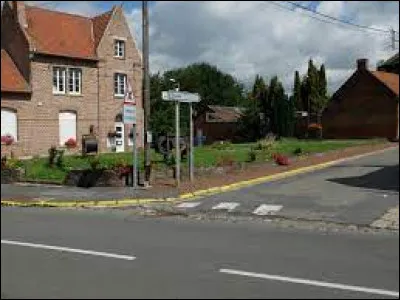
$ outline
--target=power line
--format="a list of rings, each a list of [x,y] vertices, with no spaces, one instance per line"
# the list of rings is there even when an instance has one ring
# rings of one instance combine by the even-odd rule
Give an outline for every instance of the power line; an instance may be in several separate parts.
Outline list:
[[[286,1],[296,7],[306,10],[318,15],[325,17],[329,19],[343,23],[349,25],[356,27],[374,31],[379,32],[391,33],[391,30],[386,30],[372,27],[364,25],[357,24],[347,21],[316,11],[315,11],[310,8],[291,1]],[[393,30],[396,34],[398,32],[394,30]]]
[[[325,18],[326,17],[328,16],[330,20],[320,18],[313,15],[307,14],[308,17],[312,18],[325,23],[339,26],[343,27],[346,25],[355,25],[352,23],[348,22],[326,15],[322,14]],[[367,31],[367,29],[362,27],[356,25],[353,29],[356,30],[373,34],[381,34],[382,31],[388,34],[392,33],[391,32],[390,30],[385,30],[377,29],[380,31]],[[265,3],[270,4],[280,8],[294,12],[294,10],[286,6],[276,2],[270,1],[269,1]],[[304,9],[313,13],[316,13],[312,10],[307,8],[300,5],[300,7]],[[377,28],[368,27],[370,30],[371,28],[375,30]],[[298,3],[294,3],[295,6],[298,6]],[[396,43],[400,40],[395,40]],[[289,1],[288,1],[287,3],[293,3]],[[345,28],[350,28],[346,26]],[[317,13],[319,14],[321,15],[321,13]]]

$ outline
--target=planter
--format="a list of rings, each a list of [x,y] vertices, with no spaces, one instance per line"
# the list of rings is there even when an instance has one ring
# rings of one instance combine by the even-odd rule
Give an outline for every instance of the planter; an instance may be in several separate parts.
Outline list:
[[[11,183],[20,181],[20,180],[22,177],[22,169],[16,169],[6,168],[2,168],[1,171],[1,184]]]
[[[125,181],[119,177],[118,173],[112,170],[100,169],[94,170],[71,170],[67,175],[64,181],[64,184],[70,186],[75,186],[87,188],[92,187],[121,187],[125,186]]]

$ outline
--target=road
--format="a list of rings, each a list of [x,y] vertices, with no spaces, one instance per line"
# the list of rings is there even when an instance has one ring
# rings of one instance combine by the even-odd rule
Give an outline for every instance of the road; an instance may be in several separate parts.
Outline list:
[[[288,229],[278,229],[267,223],[231,223],[219,221],[197,221],[180,218],[144,218],[133,215],[128,211],[59,210],[24,208],[1,208],[1,298],[209,298],[245,299],[250,298],[316,298],[320,299],[335,298],[398,298],[399,284],[399,234],[372,234],[326,233]]]
[[[235,191],[223,193],[193,201],[180,203],[174,209],[190,214],[206,213],[204,214],[250,215],[267,216],[271,214],[289,219],[296,218],[300,219],[360,225],[368,225],[381,216],[390,208],[399,204],[399,148],[395,147],[380,153],[345,162],[325,169],[288,178],[283,180],[255,185]]]

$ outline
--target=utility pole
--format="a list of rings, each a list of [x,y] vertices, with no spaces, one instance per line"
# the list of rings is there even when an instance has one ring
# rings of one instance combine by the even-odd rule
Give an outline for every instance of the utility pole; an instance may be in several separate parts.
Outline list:
[[[391,38],[391,46],[392,50],[396,50],[395,44],[396,40],[395,31],[393,28],[390,28]]]
[[[149,138],[149,132],[150,110],[150,88],[149,65],[149,31],[148,8],[148,1],[142,1],[142,27],[143,49],[143,85],[142,90],[144,113],[144,168],[145,172],[144,181],[144,186],[147,187],[149,186],[151,167],[151,158]]]

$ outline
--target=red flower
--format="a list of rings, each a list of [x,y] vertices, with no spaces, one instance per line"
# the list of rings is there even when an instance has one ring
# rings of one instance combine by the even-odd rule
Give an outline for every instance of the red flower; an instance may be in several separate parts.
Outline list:
[[[77,143],[75,139],[74,138],[70,138],[65,142],[65,146],[68,148],[75,148],[77,145]]]
[[[7,134],[3,136],[1,136],[1,143],[7,145],[11,145],[14,141],[14,137],[12,135],[8,134]]]
[[[273,158],[276,164],[283,166],[289,165],[290,164],[289,159],[288,157],[278,153],[276,153],[272,155]]]

